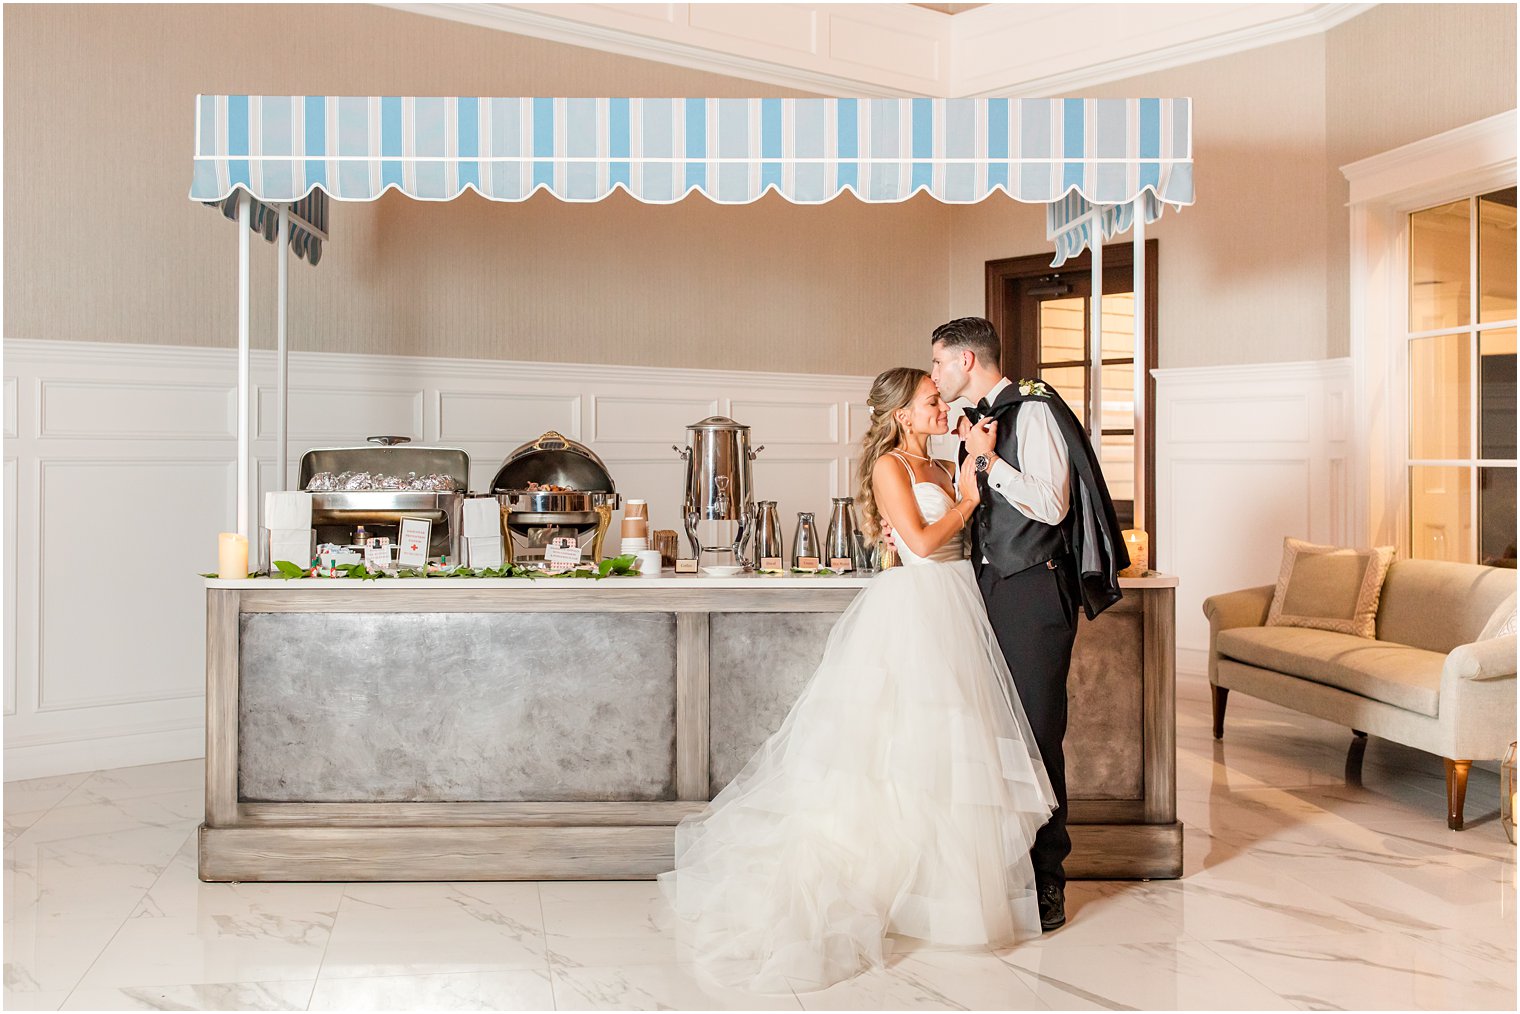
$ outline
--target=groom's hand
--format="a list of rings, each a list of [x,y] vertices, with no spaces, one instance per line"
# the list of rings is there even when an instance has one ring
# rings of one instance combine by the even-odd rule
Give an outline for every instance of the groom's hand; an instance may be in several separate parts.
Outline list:
[[[986,419],[972,426],[963,438],[968,456],[973,457],[980,455],[992,456],[995,448],[998,422],[993,419]]]

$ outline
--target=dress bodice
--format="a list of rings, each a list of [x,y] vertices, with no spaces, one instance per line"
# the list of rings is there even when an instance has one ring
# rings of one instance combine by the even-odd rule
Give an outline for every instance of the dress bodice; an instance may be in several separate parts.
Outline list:
[[[915,499],[925,524],[932,524],[944,517],[954,504],[949,495],[937,482],[915,481],[912,485]],[[952,562],[962,560],[964,556],[962,534],[958,533],[926,557],[918,557],[902,538],[897,539],[897,551],[904,565]]]

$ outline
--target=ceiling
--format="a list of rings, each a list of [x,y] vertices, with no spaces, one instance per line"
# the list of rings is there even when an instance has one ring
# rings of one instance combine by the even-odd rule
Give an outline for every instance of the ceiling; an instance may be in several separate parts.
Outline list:
[[[395,3],[385,5],[429,16],[818,93],[839,95],[956,97],[994,95],[1048,96],[1077,93],[1086,87],[1321,32],[1371,8],[1372,4],[1262,3],[1213,4],[993,3],[977,4],[857,3],[853,4],[657,3]]]

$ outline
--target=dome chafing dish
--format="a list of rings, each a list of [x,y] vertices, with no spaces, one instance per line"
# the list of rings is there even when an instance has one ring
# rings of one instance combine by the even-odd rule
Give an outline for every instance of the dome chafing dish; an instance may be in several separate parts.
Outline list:
[[[440,476],[453,480],[454,490],[378,489],[312,491],[312,522],[318,541],[348,544],[356,527],[363,525],[371,535],[389,535],[395,539],[401,517],[422,517],[434,522],[428,555],[457,559],[462,503],[469,480],[469,456],[463,449],[410,445],[410,438],[397,436],[369,436],[367,446],[311,449],[301,457],[298,488],[306,490],[320,474],[367,473],[378,477]]]
[[[621,498],[604,463],[591,449],[552,430],[509,453],[490,485],[501,506],[509,561],[520,563],[543,560],[545,548],[553,538],[571,537],[598,562],[613,512],[621,506]]]

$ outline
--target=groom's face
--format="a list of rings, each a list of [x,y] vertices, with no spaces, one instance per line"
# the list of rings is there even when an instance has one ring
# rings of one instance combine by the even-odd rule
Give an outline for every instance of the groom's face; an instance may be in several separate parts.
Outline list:
[[[931,377],[944,401],[948,403],[962,396],[969,382],[969,354],[964,350],[947,348],[942,342],[935,342],[932,346],[932,358]]]

